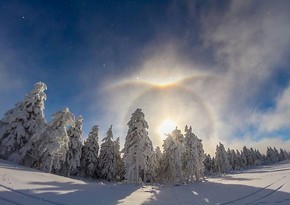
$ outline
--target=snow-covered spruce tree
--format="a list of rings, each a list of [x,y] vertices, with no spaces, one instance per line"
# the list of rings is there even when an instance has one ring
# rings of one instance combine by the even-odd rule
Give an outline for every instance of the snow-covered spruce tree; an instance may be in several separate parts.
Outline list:
[[[183,181],[182,160],[182,156],[185,152],[185,150],[184,146],[181,141],[183,137],[181,133],[181,131],[176,128],[171,134],[168,134],[166,139],[164,140],[163,147],[162,167],[163,179],[166,182],[181,182]]]
[[[115,145],[113,140],[112,124],[107,132],[107,137],[103,138],[100,150],[99,161],[99,177],[106,180],[110,181],[114,181],[116,178],[116,166],[115,149],[114,147]]]
[[[61,168],[64,163],[66,159],[66,155],[68,150],[68,146],[69,138],[67,134],[67,126],[73,125],[74,121],[74,116],[67,107],[63,110],[56,113],[52,116],[53,120],[46,125],[41,131],[33,135],[27,144],[20,151],[21,155],[21,159],[20,163],[27,166],[39,168],[41,170],[46,172],[61,173]]]
[[[231,148],[228,148],[227,153],[227,155],[230,167],[230,170],[234,170],[234,158],[233,154],[230,149]]]
[[[161,170],[160,172],[161,164],[161,160],[162,154],[159,147],[157,147],[154,151],[152,155],[149,159],[148,169],[147,178],[149,182],[154,182],[161,181],[160,174],[161,176]]]
[[[116,164],[116,180],[119,181],[123,180],[124,178],[125,171],[124,168],[124,163],[121,157],[120,146],[120,141],[119,136],[114,142],[114,156]]]
[[[252,167],[254,164],[254,156],[253,156],[254,154],[252,150],[247,148],[245,145],[243,148],[243,153],[245,154],[246,160],[246,164],[248,167]]]
[[[83,126],[83,120],[82,116],[78,116],[74,124],[74,126],[69,127],[68,132],[69,140],[68,145],[68,149],[69,147],[66,157],[66,161],[64,165],[64,169],[63,171],[65,176],[76,175],[77,175],[80,164],[80,162],[82,150]]]
[[[267,153],[266,151],[267,159],[268,163],[277,163],[279,160],[279,153],[278,155],[276,151],[275,150],[275,149],[277,150],[275,147],[274,149],[271,147],[267,147]]]
[[[132,115],[130,120],[127,124],[129,127],[125,142],[124,148],[122,152],[125,153],[123,157],[125,169],[125,178],[128,183],[134,183],[139,184],[147,181],[146,175],[148,171],[148,167],[149,159],[153,153],[153,148],[152,143],[148,135],[147,128],[148,130],[148,124],[145,119],[145,116],[141,109],[137,109]]]
[[[238,156],[235,150],[233,148],[231,151],[231,155],[233,160],[232,169],[235,170],[239,170],[240,169]]]
[[[196,164],[197,169],[196,169],[197,171],[195,175],[195,177],[197,181],[201,179],[205,180],[204,179],[204,175],[205,169],[203,161],[205,160],[205,153],[203,147],[202,140],[197,138],[198,139],[197,143],[198,157],[197,166]]]
[[[157,175],[155,181],[161,181],[162,179],[161,174],[162,176],[162,153],[159,146],[157,146],[154,152],[156,163],[156,168],[155,166],[156,171],[155,171]]]
[[[264,164],[264,160],[263,156],[258,149],[255,149],[254,152],[255,156],[255,160],[254,164],[257,166],[259,166]]]
[[[277,149],[276,148],[275,146],[274,149],[274,150],[276,158],[276,162],[279,162],[279,153]]]
[[[281,161],[287,160],[287,151],[282,149],[283,148],[280,148],[279,159]]]
[[[242,163],[241,154],[239,150],[236,150],[235,166],[235,169],[238,170],[242,168]]]
[[[205,156],[202,144],[200,139],[198,139],[196,135],[192,132],[192,128],[187,126],[185,128],[185,133],[184,143],[185,147],[184,160],[184,174],[188,182],[189,181],[193,181],[194,179],[198,181],[200,178],[204,178],[204,172],[205,168],[203,162],[205,158]]]
[[[223,144],[221,143],[220,142],[218,146],[217,144],[216,150],[215,161],[215,165],[219,173],[224,173],[230,170],[230,167],[229,162],[227,157],[227,153],[225,149]]]
[[[157,161],[161,162],[162,158],[162,154],[161,150],[159,146],[157,146],[155,150]]]
[[[98,125],[95,125],[91,130],[87,139],[86,141],[85,139],[84,145],[82,149],[81,161],[80,170],[81,173],[79,174],[82,176],[96,178],[98,174],[98,169],[97,171],[98,163],[98,154],[99,150],[98,137],[98,132],[99,130]]]
[[[44,102],[46,99],[46,95],[44,92],[47,88],[45,84],[41,82],[39,82],[34,85],[34,89],[26,95],[23,101],[16,104],[14,108],[8,111],[4,114],[4,118],[0,122],[0,157],[4,159],[8,159],[15,162],[19,162],[20,155],[19,150],[27,143],[31,136],[42,129],[45,124],[45,120],[43,111],[44,109]]]
[[[205,173],[206,175],[210,175],[214,173],[214,159],[211,158],[210,154],[207,154],[205,157],[204,163],[205,169]]]

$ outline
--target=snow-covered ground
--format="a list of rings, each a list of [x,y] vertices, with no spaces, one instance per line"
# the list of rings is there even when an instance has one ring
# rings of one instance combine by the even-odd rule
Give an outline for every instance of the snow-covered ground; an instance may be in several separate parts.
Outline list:
[[[231,174],[216,178],[208,178],[206,182],[191,183],[187,185],[174,186],[168,184],[163,186],[159,185],[152,186],[150,185],[140,187],[132,185],[96,182],[95,181],[87,182],[67,178],[45,173],[32,169],[20,166],[4,160],[0,160],[0,205],[31,205],[35,204],[54,205],[61,205],[65,204],[70,205],[81,205],[92,204],[96,205],[117,204],[148,205],[152,204],[161,205],[170,204],[174,205],[189,204],[193,205],[204,204],[245,204],[249,205],[256,204],[269,204],[290,205],[290,162],[286,162],[270,166],[265,166],[260,168],[248,170],[240,173]]]

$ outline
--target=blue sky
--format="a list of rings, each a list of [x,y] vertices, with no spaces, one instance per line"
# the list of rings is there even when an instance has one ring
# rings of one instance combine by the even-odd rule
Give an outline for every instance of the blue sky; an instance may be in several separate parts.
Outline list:
[[[203,140],[206,151],[213,152],[217,142],[222,141],[228,146],[239,148],[243,145],[262,147],[273,145],[290,149],[290,124],[289,120],[290,112],[290,51],[290,2],[286,0],[276,1],[180,1],[176,0],[160,1],[102,1],[98,0],[78,1],[27,1],[5,0],[0,2],[0,114],[2,115],[31,90],[35,82],[44,81],[48,87],[45,108],[46,118],[48,122],[52,113],[67,107],[76,115],[84,115],[84,130],[86,135],[94,124],[100,124],[101,138],[112,123],[115,136],[124,141],[127,129],[126,124],[135,108],[142,108],[149,124],[149,133],[155,145],[161,145],[162,141],[158,128],[168,118],[182,129],[187,124],[192,126],[195,133]]]

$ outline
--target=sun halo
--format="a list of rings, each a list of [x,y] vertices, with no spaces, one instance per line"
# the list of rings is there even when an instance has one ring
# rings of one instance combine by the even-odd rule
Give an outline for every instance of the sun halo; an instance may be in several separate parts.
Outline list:
[[[164,140],[166,138],[166,134],[168,134],[172,132],[176,127],[176,123],[170,119],[168,118],[166,119],[162,122],[158,128],[158,133],[161,139]]]

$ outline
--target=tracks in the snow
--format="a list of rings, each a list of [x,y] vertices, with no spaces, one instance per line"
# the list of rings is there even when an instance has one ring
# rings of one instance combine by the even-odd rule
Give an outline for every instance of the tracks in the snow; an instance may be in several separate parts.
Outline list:
[[[50,200],[45,199],[40,197],[34,196],[35,195],[25,193],[21,191],[17,190],[14,189],[1,184],[0,183],[0,187],[1,187],[8,190],[16,193],[20,195],[34,199],[42,202],[43,203],[45,202],[46,203],[54,205],[65,205],[65,204]],[[23,204],[16,201],[14,201],[10,199],[8,199],[4,197],[0,197],[0,200],[8,202],[12,204],[18,205],[22,205]]]
[[[241,197],[227,202],[221,203],[220,204],[220,205],[237,204],[251,205],[258,204],[263,204],[266,202],[262,202],[262,200],[269,197],[274,194],[282,188],[285,184],[286,183],[280,183],[281,180],[286,178],[286,176],[283,176],[283,177],[268,185],[256,191]],[[288,201],[290,202],[290,197],[289,199],[285,199],[275,202],[278,203],[282,203]]]

